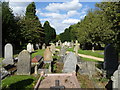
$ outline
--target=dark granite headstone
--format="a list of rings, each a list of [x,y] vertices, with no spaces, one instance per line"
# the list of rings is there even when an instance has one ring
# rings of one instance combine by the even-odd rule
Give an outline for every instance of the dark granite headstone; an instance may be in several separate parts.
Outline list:
[[[19,56],[18,54],[18,58],[17,71],[17,75],[30,75],[31,71],[31,60],[30,53],[26,50],[22,50],[24,51],[20,52]]]
[[[117,71],[118,65],[118,54],[115,49],[110,43],[109,45],[107,45],[104,51],[104,68],[106,71],[107,76],[111,76],[114,72],[116,69]]]

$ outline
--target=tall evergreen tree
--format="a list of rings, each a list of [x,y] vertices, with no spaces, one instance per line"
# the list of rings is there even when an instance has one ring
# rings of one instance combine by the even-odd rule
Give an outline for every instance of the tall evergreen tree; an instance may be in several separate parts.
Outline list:
[[[54,28],[51,27],[48,21],[45,22],[43,27],[44,27],[45,36],[44,40],[47,46],[48,45],[49,45],[50,42],[54,42],[56,37],[56,33]]]
[[[22,21],[21,19],[19,23],[21,24],[21,33],[24,39],[24,42],[39,43],[41,42],[41,44],[43,40],[43,36],[44,32],[43,34],[43,29],[41,24],[37,16],[36,15],[36,10],[35,3],[33,2],[27,6],[26,11],[25,17],[23,17]]]

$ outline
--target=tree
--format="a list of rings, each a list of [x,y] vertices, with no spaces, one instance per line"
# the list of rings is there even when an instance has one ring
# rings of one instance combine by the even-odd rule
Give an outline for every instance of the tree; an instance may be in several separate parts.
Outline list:
[[[45,22],[43,27],[44,27],[45,38],[44,39],[46,45],[49,45],[49,42],[54,42],[56,38],[56,34],[55,29],[51,27],[48,21]]]
[[[27,6],[26,11],[25,17],[22,18],[19,22],[21,29],[21,33],[22,37],[21,37],[23,42],[30,42],[35,44],[36,43],[42,43],[43,39],[43,36],[44,34],[42,26],[37,16],[35,15],[36,11],[35,8],[36,10],[35,3],[33,2]]]

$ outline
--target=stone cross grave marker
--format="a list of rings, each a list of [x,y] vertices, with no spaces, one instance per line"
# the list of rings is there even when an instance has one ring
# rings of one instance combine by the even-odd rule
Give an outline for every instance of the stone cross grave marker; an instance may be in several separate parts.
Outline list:
[[[111,76],[116,69],[117,71],[118,65],[118,55],[114,47],[110,44],[106,46],[104,52],[104,68],[106,71],[107,76]]]
[[[1,62],[4,64],[14,64],[13,59],[13,46],[9,43],[5,45],[4,50],[4,57],[5,59]]]
[[[65,88],[65,86],[60,86],[60,83],[59,85],[60,81],[59,80],[55,80],[55,86],[50,87],[50,90],[62,90],[60,89],[64,90]]]
[[[31,71],[31,58],[30,53],[26,50],[24,50],[20,52],[18,56],[18,60],[17,69],[17,75],[30,75]]]
[[[76,69],[77,59],[76,55],[72,52],[68,53],[68,55],[66,56],[66,60],[64,61],[63,72],[66,73],[72,72],[76,72]]]
[[[80,45],[76,39],[76,41],[74,49],[76,56],[78,53],[79,47]]]

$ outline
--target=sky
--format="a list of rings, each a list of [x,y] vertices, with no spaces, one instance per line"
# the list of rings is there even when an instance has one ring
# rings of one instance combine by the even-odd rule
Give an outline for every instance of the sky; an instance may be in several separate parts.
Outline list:
[[[56,3],[55,1],[49,2],[35,2],[36,8],[36,15],[37,15],[39,19],[42,24],[43,25],[45,21],[49,21],[51,26],[54,28],[55,28],[57,34],[63,33],[66,28],[67,28],[71,25],[75,24],[79,22],[86,16],[88,10],[96,8],[95,7],[96,2],[81,2],[78,0],[69,0],[69,1],[67,0],[63,2],[58,2],[59,0]],[[25,13],[25,12],[27,5],[28,5],[33,1],[31,0],[28,2],[9,2],[9,5],[11,9],[12,9],[15,16],[18,15],[24,15]]]

